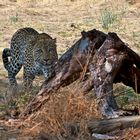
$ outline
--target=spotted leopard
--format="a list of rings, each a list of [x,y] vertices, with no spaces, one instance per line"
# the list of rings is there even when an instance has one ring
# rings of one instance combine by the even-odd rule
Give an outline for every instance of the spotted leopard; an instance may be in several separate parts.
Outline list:
[[[40,34],[35,30],[32,28],[24,28],[17,30],[12,37],[10,45],[10,48],[6,48],[4,49],[2,54],[3,62],[4,66],[8,73],[8,77],[10,86],[10,89],[15,90],[13,91],[17,90],[17,85],[16,76],[17,74],[20,70],[23,65],[23,81],[24,89],[29,91],[32,86],[32,83],[36,75],[41,75],[43,74],[46,80],[50,79],[55,74],[54,67],[56,65],[58,58],[56,44],[56,39],[52,39],[52,37],[45,33],[40,33]]]

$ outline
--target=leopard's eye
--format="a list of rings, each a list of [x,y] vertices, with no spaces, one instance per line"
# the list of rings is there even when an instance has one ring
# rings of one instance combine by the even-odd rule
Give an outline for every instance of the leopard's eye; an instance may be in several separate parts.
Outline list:
[[[48,50],[50,52],[54,51],[52,50],[54,49],[50,47]]]

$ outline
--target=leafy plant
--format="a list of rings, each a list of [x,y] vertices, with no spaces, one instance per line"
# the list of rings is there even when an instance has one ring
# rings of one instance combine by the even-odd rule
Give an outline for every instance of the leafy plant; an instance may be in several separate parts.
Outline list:
[[[109,9],[106,9],[102,11],[101,14],[101,20],[102,28],[106,29],[107,31],[109,28],[109,26],[113,24],[117,19],[117,15],[113,13],[114,12],[107,10]]]
[[[57,33],[59,34],[59,35],[63,37],[71,37],[72,36],[72,32],[68,31],[62,31]]]
[[[16,14],[10,17],[11,22],[15,22],[14,23],[18,21],[19,20],[19,16],[17,12]]]
[[[137,104],[140,102],[140,96],[134,92],[134,90],[130,87],[124,86],[120,86],[118,90],[116,90],[116,91],[119,96],[116,98],[118,105],[122,107],[125,106]]]

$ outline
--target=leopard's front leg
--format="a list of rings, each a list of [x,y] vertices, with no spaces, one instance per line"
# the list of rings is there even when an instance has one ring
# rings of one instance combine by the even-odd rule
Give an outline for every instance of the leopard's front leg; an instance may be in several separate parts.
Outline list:
[[[32,71],[32,68],[28,68],[24,67],[23,80],[23,84],[24,90],[25,92],[29,92],[32,91],[32,87],[33,81],[35,77],[35,75]]]
[[[49,81],[51,78],[55,76],[55,68],[51,65],[46,66],[48,67],[43,66],[42,69],[43,74],[45,78],[45,81]]]

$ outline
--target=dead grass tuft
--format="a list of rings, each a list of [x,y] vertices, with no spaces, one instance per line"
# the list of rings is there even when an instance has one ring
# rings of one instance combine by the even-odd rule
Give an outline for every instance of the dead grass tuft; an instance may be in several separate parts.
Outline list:
[[[35,136],[39,134],[39,133],[46,132],[50,135],[53,136],[65,137],[69,135],[69,132],[64,128],[64,124],[71,123],[80,122],[81,125],[79,134],[77,134],[79,138],[79,136],[85,136],[86,132],[88,134],[87,130],[86,129],[86,125],[85,121],[88,120],[95,119],[100,117],[98,113],[96,105],[96,101],[94,99],[90,99],[81,94],[75,93],[75,90],[73,90],[65,89],[54,95],[51,98],[42,109],[34,114],[29,118],[22,124],[23,128],[22,135],[28,135]],[[28,129],[28,124],[30,124],[30,126]]]

